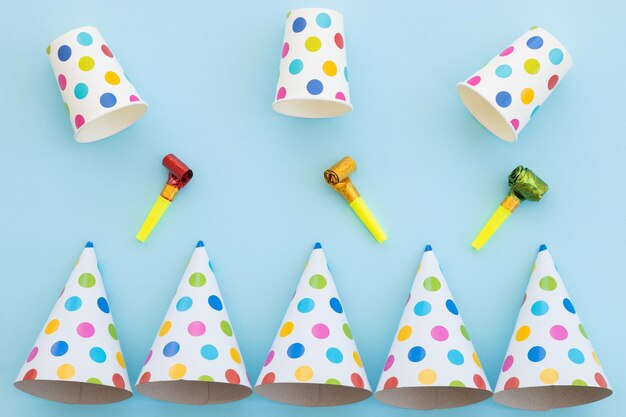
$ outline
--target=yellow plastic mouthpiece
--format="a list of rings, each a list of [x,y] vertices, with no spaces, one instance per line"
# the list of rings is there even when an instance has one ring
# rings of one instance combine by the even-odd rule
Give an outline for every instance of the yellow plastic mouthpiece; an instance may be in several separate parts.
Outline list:
[[[359,196],[349,204],[354,211],[370,232],[374,237],[379,244],[387,240],[387,235],[379,224],[370,210],[364,201],[362,197]]]
[[[162,196],[160,194],[157,199],[136,236],[136,239],[143,243],[145,242],[162,217],[170,206],[171,202]]]
[[[503,224],[517,207],[521,201],[521,200],[513,195],[509,194],[501,203],[471,244],[472,248],[478,251],[488,242],[493,235]]]

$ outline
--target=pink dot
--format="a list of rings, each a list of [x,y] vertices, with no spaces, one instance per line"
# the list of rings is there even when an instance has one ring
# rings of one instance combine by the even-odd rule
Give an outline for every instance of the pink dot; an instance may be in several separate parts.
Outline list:
[[[282,58],[285,58],[287,55],[289,51],[289,46],[288,42],[285,42],[282,49]]]
[[[502,366],[502,371],[505,372],[509,370],[513,364],[514,362],[514,357],[511,355],[510,355],[505,358],[505,359]]]
[[[33,347],[28,356],[26,360],[26,362],[30,362],[31,361],[37,356],[38,352],[38,347],[34,346],[36,347]]]
[[[513,119],[511,120],[511,124],[517,132],[518,129],[519,127],[519,120],[517,119]]]
[[[200,336],[204,334],[206,330],[206,326],[200,321],[192,321],[188,326],[188,333],[192,336]]]
[[[346,101],[346,98],[343,92],[338,92],[335,96],[335,98],[343,101]]]
[[[61,90],[64,91],[67,85],[67,81],[65,76],[62,74],[61,73],[58,77],[58,83]]]
[[[144,363],[145,366],[150,360],[152,356],[153,352],[154,351],[150,350]]]
[[[84,338],[88,338],[93,336],[95,332],[94,326],[90,323],[86,322],[81,322],[77,327],[77,332],[80,336]]]
[[[394,357],[393,355],[389,355],[385,363],[384,367],[384,371],[386,371],[391,368],[394,363],[395,358]]]
[[[280,87],[277,93],[276,99],[279,100],[284,99],[286,96],[286,92],[287,94],[285,87]]]
[[[75,125],[77,129],[84,125],[85,121],[84,117],[81,115],[79,114],[75,116]]]
[[[140,101],[140,98],[138,96],[134,95],[130,95],[129,99],[131,103],[132,102]]]
[[[498,55],[503,56],[507,56],[511,54],[514,50],[514,47],[512,46],[510,46],[506,48]]]
[[[466,81],[469,84],[473,86],[475,86],[479,84],[481,80],[481,77],[479,76],[474,76],[472,77]]]
[[[271,350],[268,354],[264,363],[264,367],[265,366],[269,365],[272,361],[274,357],[274,353],[275,354],[273,350]]]
[[[431,331],[431,335],[434,340],[440,341],[444,341],[448,339],[449,334],[446,328],[442,326],[434,326]]]
[[[319,339],[324,339],[328,337],[330,332],[328,327],[324,324],[320,323],[316,324],[312,327],[312,332],[313,336]]]
[[[566,328],[561,325],[555,325],[551,327],[550,332],[551,337],[558,341],[565,340],[568,336],[568,332]]]

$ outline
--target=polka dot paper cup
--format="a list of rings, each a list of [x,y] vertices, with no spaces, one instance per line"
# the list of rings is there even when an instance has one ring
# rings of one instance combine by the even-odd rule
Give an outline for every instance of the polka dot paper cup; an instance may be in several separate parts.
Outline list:
[[[399,407],[414,409],[439,409],[463,406],[486,400],[493,395],[474,347],[432,248],[427,246],[423,256],[403,314],[391,348],[385,363],[376,393],[376,399],[384,403]]]
[[[562,44],[553,36],[542,28],[534,27],[504,49],[494,58],[465,81],[457,84],[457,91],[463,103],[475,118],[497,137],[508,142],[516,141],[519,134],[571,68],[573,64],[571,56]]]
[[[352,109],[350,98],[343,21],[342,14],[334,10],[315,8],[292,10],[287,17],[277,87],[273,109],[279,113],[290,116],[308,118],[324,118],[340,116],[349,113]]]
[[[611,389],[595,352],[551,256],[545,245],[542,245],[537,256],[506,356],[503,362],[494,397],[494,401],[510,407],[532,410],[543,410],[580,405],[600,400],[612,394]]]
[[[122,131],[140,119],[147,110],[147,103],[142,100],[97,28],[88,26],[72,30],[53,41],[47,49],[50,62],[73,127],[75,140],[82,143],[98,141]]]
[[[93,245],[88,242],[73,270],[47,321],[29,354],[14,384],[16,388],[35,396],[58,402],[77,404],[99,404],[116,402],[128,399],[133,395],[129,382],[124,359],[111,313],[110,307],[98,266],[96,255]]]
[[[238,344],[204,244],[200,240],[195,249],[145,362],[136,386],[137,391],[145,395],[159,400],[187,404],[215,404],[236,401],[248,397],[252,392]]]
[[[340,300],[321,245],[316,243],[271,349],[267,356],[255,387],[255,391],[262,396],[274,401],[303,406],[333,406],[353,403],[364,400],[371,396],[371,389],[349,325]]]

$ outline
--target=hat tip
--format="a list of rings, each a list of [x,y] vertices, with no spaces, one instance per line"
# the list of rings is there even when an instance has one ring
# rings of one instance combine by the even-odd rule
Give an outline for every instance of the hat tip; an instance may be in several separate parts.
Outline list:
[[[322,245],[318,242],[316,242],[314,246],[314,249],[322,249]]]
[[[547,246],[545,244],[541,244],[538,252],[541,252],[547,250]]]
[[[199,240],[197,243],[196,248],[203,247],[205,246],[202,240]]]
[[[432,251],[432,246],[429,244],[425,246],[424,252]]]
[[[93,248],[94,246],[92,242],[91,241],[87,241],[85,245],[85,248]]]

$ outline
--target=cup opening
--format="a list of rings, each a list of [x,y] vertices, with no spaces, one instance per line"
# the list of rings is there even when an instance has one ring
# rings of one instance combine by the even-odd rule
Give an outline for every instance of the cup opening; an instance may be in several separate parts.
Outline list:
[[[279,101],[275,101],[272,106],[276,112],[289,116],[305,118],[326,118],[342,116],[352,111],[352,107],[349,103],[341,101],[314,99],[307,98],[303,99],[293,98],[295,99],[284,99]]]
[[[517,133],[510,124],[508,120],[484,97],[471,87],[463,83],[457,84],[457,91],[464,105],[477,120],[492,133],[499,138],[508,142],[513,142],[517,140]]]
[[[520,388],[501,391],[494,394],[494,399],[496,402],[509,407],[527,410],[547,410],[581,405],[598,401],[612,395],[612,390],[606,388],[587,386],[569,386],[545,386]]]
[[[105,113],[86,123],[75,133],[75,140],[82,143],[87,143],[97,141],[113,135],[129,127],[141,118],[147,110],[147,103],[141,101],[137,101],[126,105]]]
[[[451,408],[464,406],[483,401],[489,398],[493,395],[491,391],[473,388],[461,387],[404,387],[400,388],[389,389],[377,392],[375,396],[378,401],[393,406],[412,409],[426,410]]]
[[[101,404],[112,403],[122,401],[132,397],[133,393],[125,389],[121,388],[93,383],[70,381],[42,380],[25,380],[15,382],[15,387],[22,391],[31,395],[53,401],[70,404]]]
[[[252,389],[244,385],[207,381],[196,381],[179,380],[175,381],[159,381],[143,383],[136,386],[137,391],[146,396],[160,400],[174,403],[198,405],[227,403],[244,399],[252,394]]]
[[[294,405],[314,407],[315,406],[331,406],[344,405],[362,401],[368,398],[372,395],[371,391],[361,388],[339,385],[312,383],[273,383],[256,386],[255,390],[258,394],[270,400]]]

